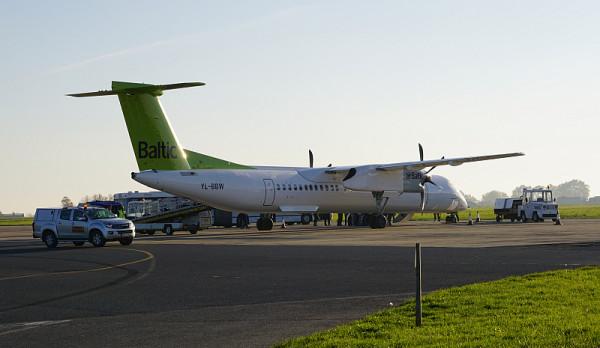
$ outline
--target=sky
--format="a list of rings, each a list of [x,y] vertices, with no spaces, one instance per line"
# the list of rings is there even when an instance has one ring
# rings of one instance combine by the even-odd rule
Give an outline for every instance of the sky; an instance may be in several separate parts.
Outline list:
[[[0,144],[2,151],[0,174],[0,211],[33,213],[36,207],[57,207],[65,194],[77,202],[87,194],[149,190],[129,178],[137,167],[117,97],[69,99],[65,94],[109,89],[112,80],[165,84],[189,81],[207,82],[205,87],[165,92],[161,102],[181,143],[187,148],[238,163],[291,166],[307,165],[309,147],[315,154],[315,165],[347,165],[418,160],[418,142],[422,143],[428,159],[521,151],[527,156],[437,169],[434,173],[448,177],[461,191],[478,196],[493,189],[510,193],[518,185],[558,184],[576,178],[589,183],[592,195],[600,195],[600,75],[600,3],[595,1],[154,1],[6,1],[0,2]]]

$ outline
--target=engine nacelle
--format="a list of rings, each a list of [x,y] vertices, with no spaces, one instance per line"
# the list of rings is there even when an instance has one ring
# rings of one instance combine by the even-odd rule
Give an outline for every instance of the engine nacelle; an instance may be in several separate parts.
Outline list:
[[[342,181],[344,188],[356,191],[363,191],[376,192],[383,191],[412,192],[417,193],[421,192],[420,183],[424,176],[423,172],[419,171],[401,170],[394,170],[388,171],[376,170],[376,166],[368,167],[352,168]]]

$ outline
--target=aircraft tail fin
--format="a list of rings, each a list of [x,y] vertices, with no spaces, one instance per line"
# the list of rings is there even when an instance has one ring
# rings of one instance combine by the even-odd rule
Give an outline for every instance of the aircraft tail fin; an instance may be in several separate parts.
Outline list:
[[[112,90],[84,93],[68,94],[68,96],[79,97],[88,97],[114,95],[118,96],[127,126],[131,142],[137,162],[140,171],[149,169],[166,170],[185,170],[190,168],[186,158],[186,153],[176,137],[158,98],[164,90],[200,86],[205,83],[197,82],[183,83],[164,85],[155,85],[125,82],[112,81]]]

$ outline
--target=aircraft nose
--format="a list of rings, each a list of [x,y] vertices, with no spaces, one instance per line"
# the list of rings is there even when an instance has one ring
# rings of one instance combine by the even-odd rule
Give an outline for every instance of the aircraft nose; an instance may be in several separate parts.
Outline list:
[[[463,195],[459,192],[457,192],[457,198],[459,203],[458,206],[458,210],[464,210],[468,209],[468,204],[466,200]]]

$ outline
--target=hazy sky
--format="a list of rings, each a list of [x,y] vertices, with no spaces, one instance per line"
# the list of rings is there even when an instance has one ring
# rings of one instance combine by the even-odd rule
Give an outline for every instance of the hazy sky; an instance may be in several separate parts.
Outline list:
[[[590,185],[593,195],[600,195],[599,113],[600,105],[600,3],[596,1],[159,1],[94,1],[3,1],[0,5],[0,102],[0,144],[2,151],[0,178],[0,210],[31,213],[39,206],[58,206],[64,194],[77,201],[86,194],[147,190],[129,178],[137,167],[117,97],[70,99],[63,94],[110,88],[111,80],[157,83],[204,81],[205,87],[168,92],[160,99],[183,146],[242,164],[306,165],[308,147],[315,151],[316,165],[401,162],[418,159],[417,142],[424,144],[426,158],[432,158],[523,151],[526,157],[435,169],[434,173],[448,176],[462,191],[478,196],[494,188],[508,192],[520,184],[557,184],[577,177]]]

